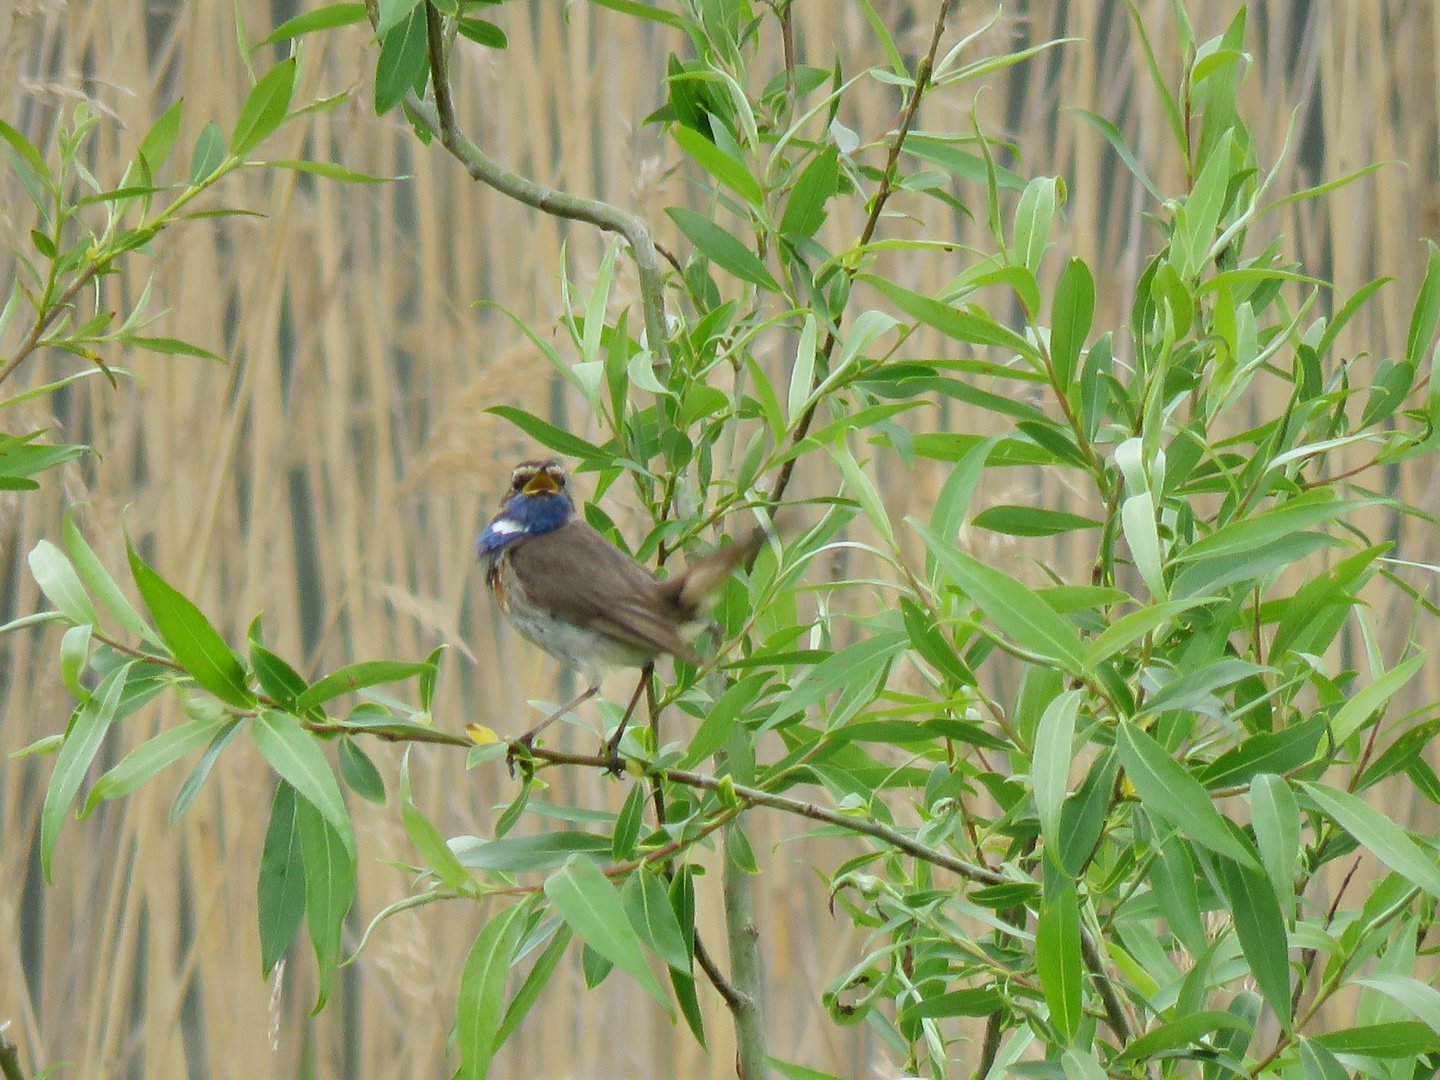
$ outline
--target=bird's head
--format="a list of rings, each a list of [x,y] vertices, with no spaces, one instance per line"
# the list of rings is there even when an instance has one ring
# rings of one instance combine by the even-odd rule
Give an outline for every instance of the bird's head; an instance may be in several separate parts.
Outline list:
[[[519,463],[512,472],[511,485],[505,501],[519,495],[535,497],[553,495],[566,496],[567,479],[563,468],[557,459],[529,460]]]
[[[574,515],[574,505],[567,491],[566,474],[559,461],[548,459],[523,461],[513,469],[510,487],[502,501],[502,509],[482,533],[476,544],[477,555],[495,557],[507,545],[524,537],[540,535],[557,530]]]

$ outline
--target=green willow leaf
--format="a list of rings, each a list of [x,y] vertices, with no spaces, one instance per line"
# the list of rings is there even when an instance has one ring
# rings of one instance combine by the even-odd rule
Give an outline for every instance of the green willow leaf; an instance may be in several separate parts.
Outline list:
[[[360,22],[366,20],[366,11],[364,3],[334,3],[302,14],[286,21],[276,28],[259,45],[264,46],[312,32]]]
[[[1350,697],[1331,719],[1331,733],[1336,743],[1343,743],[1363,727],[1373,714],[1384,705],[1419,672],[1425,662],[1426,657],[1423,652],[1384,673]]]
[[[299,794],[311,803],[337,831],[349,851],[354,852],[354,829],[337,779],[315,739],[303,730],[294,718],[271,711],[266,711],[250,722],[251,734],[263,755],[279,775],[294,786]]]
[[[562,868],[545,881],[544,892],[564,920],[592,950],[634,978],[674,1019],[674,1011],[671,1002],[645,960],[638,937],[631,925],[620,897],[610,882],[590,859],[581,854],[569,858]]]
[[[1133,724],[1123,721],[1116,729],[1116,746],[1127,775],[1146,808],[1182,830],[1191,838],[1219,854],[1250,867],[1259,867],[1255,856],[1230,828],[1209,797],[1203,786],[1151,736]]]
[[[1293,912],[1295,900],[1294,891],[1300,858],[1301,822],[1298,806],[1288,783],[1281,777],[1271,774],[1259,774],[1252,778],[1248,799],[1254,831],[1262,862],[1278,898],[1282,900],[1287,911]]]
[[[1396,1021],[1327,1032],[1316,1036],[1313,1041],[1334,1053],[1354,1054],[1384,1059],[1411,1058],[1440,1051],[1440,1037],[1425,1024],[1414,1021]]]
[[[470,892],[474,886],[473,880],[437,828],[413,802],[408,766],[408,749],[402,760],[399,778],[399,794],[403,825],[407,834],[427,865],[445,885],[460,892]]]
[[[165,731],[143,743],[98,779],[89,792],[80,817],[88,816],[100,801],[126,795],[134,791],[159,772],[193,750],[209,742],[231,720],[227,715],[211,719],[199,719]]]
[[[283,780],[278,783],[271,805],[270,819],[261,856],[257,890],[257,900],[263,978],[268,979],[273,968],[285,953],[298,932],[305,913],[305,867],[296,815],[296,795],[293,787]]]
[[[645,785],[639,783],[631,784],[631,789],[616,820],[612,837],[611,857],[616,862],[622,862],[632,857],[639,834],[646,801]]]
[[[1141,638],[1173,621],[1179,614],[1198,606],[1218,602],[1216,597],[1195,597],[1182,600],[1170,601],[1142,608],[1119,618],[1088,644],[1083,665],[1086,671],[1092,671],[1101,663]]]
[[[1301,782],[1299,786],[1321,809],[1390,868],[1433,897],[1440,898],[1440,872],[1433,854],[1428,854],[1395,822],[1354,795],[1322,784]]]
[[[64,535],[66,546],[76,571],[103,606],[112,614],[123,629],[132,634],[159,646],[159,639],[138,613],[85,539],[74,520],[73,511],[66,511],[64,523]]]
[[[1028,340],[986,315],[974,310],[962,310],[951,305],[912,291],[876,275],[858,274],[857,278],[875,287],[905,313],[956,340],[977,345],[992,345],[1013,351],[1032,360],[1039,360],[1039,351]]]
[[[1283,1027],[1289,1031],[1292,1019],[1288,942],[1283,915],[1268,877],[1256,870],[1227,858],[1216,859],[1221,887],[1227,900],[1242,951],[1263,996],[1278,1016]]]
[[[738,239],[704,216],[682,207],[667,207],[665,211],[699,252],[714,263],[740,279],[777,293],[782,291],[763,261]]]
[[[1103,522],[1084,516],[1066,512],[1019,505],[997,505],[986,509],[972,519],[972,525],[1007,535],[1034,537],[1055,535],[1076,530],[1103,527]]]
[[[460,34],[469,40],[488,48],[503,49],[508,48],[508,37],[500,27],[485,20],[467,17],[457,20],[457,27]]]
[[[521,986],[515,993],[506,1009],[504,1017],[495,1035],[493,1045],[498,1048],[520,1024],[541,993],[558,965],[573,934],[569,927],[560,922],[555,930],[552,940],[532,966]]]
[[[1084,691],[1072,690],[1061,694],[1052,700],[1043,713],[1035,734],[1031,770],[1036,808],[1047,849],[1058,852],[1060,848],[1059,825],[1062,805],[1065,799],[1071,761],[1076,716],[1084,698]]]
[[[462,973],[456,1016],[456,1034],[461,1059],[460,1080],[486,1080],[493,1055],[501,1040],[499,1034],[504,1013],[504,990],[507,977],[526,924],[531,904],[526,902],[507,908],[491,919],[477,937],[467,957]]]
[[[383,116],[402,101],[407,91],[413,89],[428,73],[428,46],[424,5],[412,6],[406,15],[384,34],[375,76],[374,105],[377,116]]]
[[[715,178],[755,207],[763,206],[764,196],[759,184],[743,163],[729,156],[712,141],[693,129],[685,126],[678,126],[672,129],[672,135],[683,150]]]
[[[200,686],[228,704],[243,708],[253,706],[257,698],[248,688],[245,670],[224,641],[194,603],[172,587],[140,557],[132,545],[126,542],[132,574],[161,638],[184,669]]]
[[[540,419],[521,409],[504,405],[489,406],[484,411],[504,418],[547,447],[567,456],[579,458],[586,462],[609,466],[614,460],[613,454]]]
[[[388,802],[383,778],[371,759],[352,738],[341,738],[338,752],[341,775],[347,786],[366,800],[382,806]]]
[[[1078,901],[1074,885],[1068,883],[1048,898],[1040,911],[1035,934],[1036,965],[1051,1021],[1061,1039],[1068,1043],[1074,1039],[1082,1018],[1082,986],[1083,974]]]
[[[1440,1036],[1440,990],[1409,976],[1398,974],[1377,974],[1354,980],[1359,984],[1383,993],[1409,1010],[1435,1033]]]
[[[1249,1032],[1252,1026],[1242,1017],[1228,1011],[1204,1010],[1163,1023],[1126,1045],[1118,1060],[1129,1061],[1145,1061],[1162,1051],[1188,1046],[1198,1041],[1201,1036],[1212,1031],[1227,1029]]]
[[[127,664],[110,672],[97,687],[89,700],[77,709],[71,726],[60,748],[42,806],[40,829],[40,851],[42,874],[48,883],[51,879],[51,858],[61,825],[97,752],[115,716],[132,664]]]
[[[920,523],[911,520],[942,568],[971,600],[1014,641],[1027,650],[1054,661],[1068,671],[1077,673],[1083,668],[1084,650],[1074,626],[1019,581],[957,549]]]
[[[634,929],[649,947],[672,968],[684,972],[690,971],[690,952],[670,902],[665,884],[659,874],[642,866],[631,873],[620,892],[620,897]]]
[[[327,1001],[342,954],[343,925],[356,897],[356,871],[353,836],[343,837],[320,810],[301,794],[296,795],[295,816],[305,868],[304,880],[306,920],[319,967],[318,998],[311,1015],[319,1012]]]
[[[316,682],[295,699],[296,711],[303,712],[348,692],[383,683],[402,681],[425,673],[429,668],[428,663],[381,660],[360,662],[344,666]]]
[[[237,157],[244,157],[279,127],[287,113],[292,95],[297,61],[292,57],[279,62],[255,84],[240,111],[231,139],[231,152]]]
[[[60,613],[76,625],[98,625],[98,617],[92,602],[69,559],[50,541],[41,539],[31,551],[28,558],[32,575],[42,591]]]
[[[610,837],[576,830],[561,830],[500,839],[486,842],[473,837],[455,839],[452,849],[463,867],[485,870],[508,871],[530,871],[548,869],[558,866],[577,853],[608,855],[611,847]]]
[[[1244,554],[1322,522],[1336,519],[1355,510],[1375,504],[1376,500],[1336,500],[1327,490],[1318,490],[1295,498],[1274,508],[1255,515],[1234,520],[1175,555],[1173,561],[1190,562],[1223,556],[1230,557]]]
[[[1077,370],[1079,358],[1093,321],[1095,298],[1095,285],[1089,269],[1082,260],[1073,257],[1067,264],[1057,285],[1051,316],[1050,353],[1055,382],[1062,394],[1068,392]]]

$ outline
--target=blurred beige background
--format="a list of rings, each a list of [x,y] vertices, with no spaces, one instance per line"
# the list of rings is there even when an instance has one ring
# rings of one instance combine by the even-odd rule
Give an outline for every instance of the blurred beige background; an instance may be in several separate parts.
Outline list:
[[[586,291],[606,241],[592,230],[535,214],[472,184],[440,150],[421,147],[397,116],[374,117],[369,82],[377,52],[352,27],[307,39],[298,100],[352,89],[347,105],[285,128],[262,148],[269,158],[312,156],[408,181],[365,187],[251,169],[224,184],[223,201],[266,216],[195,222],[168,234],[117,288],[130,300],[153,271],[164,331],[227,355],[231,364],[115,354],[138,377],[115,392],[94,383],[33,406],[23,419],[101,452],[48,477],[40,494],[0,494],[0,620],[41,607],[23,557],[72,504],[93,544],[117,572],[123,563],[122,527],[237,641],[257,610],[280,652],[323,670],[355,657],[415,657],[448,640],[436,720],[454,730],[473,720],[510,734],[529,724],[525,699],[553,696],[554,665],[499,626],[471,563],[471,542],[526,442],[480,408],[507,400],[593,435],[543,358],[487,300],[503,306],[558,344],[559,264]],[[66,1078],[448,1077],[458,1061],[446,1044],[461,961],[486,912],[464,905],[433,906],[385,923],[315,1019],[313,961],[303,936],[278,987],[260,981],[254,886],[272,779],[257,754],[238,739],[177,829],[165,819],[185,766],[62,833],[51,888],[40,880],[35,829],[51,759],[0,760],[0,1019],[36,1068],[69,1060]],[[1437,11],[1429,0],[1273,0],[1253,4],[1248,46],[1256,57],[1241,98],[1266,166],[1274,162],[1293,117],[1295,132],[1276,195],[1382,160],[1404,160],[1318,203],[1298,204],[1260,226],[1346,295],[1381,273],[1399,277],[1340,337],[1340,356],[1400,349],[1425,256],[1419,237],[1437,235]],[[678,150],[640,122],[657,106],[666,53],[686,48],[680,35],[578,2],[514,0],[492,11],[511,38],[508,52],[460,43],[454,72],[460,113],[470,132],[499,160],[537,179],[643,212],[666,243],[679,246],[662,208],[692,196]],[[1099,281],[1098,328],[1118,324],[1154,233],[1140,216],[1150,205],[1100,138],[1066,107],[1083,106],[1116,120],[1165,191],[1181,190],[1161,154],[1163,120],[1117,0],[1008,0],[998,5],[957,2],[941,49],[1000,13],[972,56],[1064,35],[1081,39],[987,79],[977,107],[987,132],[1019,141],[1022,174],[1064,173],[1071,197],[1045,272],[1052,283],[1066,252],[1089,259]],[[183,95],[182,154],[212,116],[229,131],[247,86],[233,22],[254,42],[297,9],[247,0],[0,0],[0,114],[40,142],[80,99],[103,114],[92,171],[113,183],[155,115]],[[865,1028],[834,1028],[818,1006],[819,988],[854,961],[861,939],[828,913],[814,865],[833,866],[851,849],[798,840],[793,822],[754,816],[772,1053],[847,1076],[893,1076],[899,1066]],[[708,1056],[621,975],[586,993],[574,954],[497,1060],[496,1077],[733,1076],[730,1030],[716,994],[701,988],[712,1043]],[[0,752],[62,729],[71,704],[55,669],[58,633],[44,630],[0,641]],[[417,797],[446,833],[486,832],[513,787],[497,765],[464,772],[460,755],[415,749]],[[855,72],[880,56],[859,9],[840,0],[795,0],[799,59]],[[406,893],[408,876],[384,863],[411,855],[395,811],[353,801],[361,838],[360,902],[350,944],[373,913]],[[981,502],[1034,500],[1078,510],[1081,497],[1041,474],[1012,470],[980,493]],[[925,506],[945,474],[935,462],[907,471],[890,455],[876,462],[896,511]],[[895,203],[925,221],[881,227],[987,246],[982,226],[924,202]],[[867,139],[883,134],[897,111],[893,88],[871,82],[840,117]],[[875,0],[909,57],[923,50],[936,4]],[[1051,542],[1015,545],[972,536],[987,558],[1030,574],[1026,553],[1062,567],[1085,556]],[[181,714],[168,697],[114,732],[101,757],[109,763]],[[928,101],[920,127],[968,130],[973,85]],[[555,803],[618,804],[618,784],[567,774],[547,793]],[[35,222],[9,175],[0,181],[0,225],[8,252]],[[1410,560],[1437,561],[1433,530],[1377,517]],[[1176,70],[1169,0],[1140,0],[1173,82]],[[963,266],[959,257],[901,266],[908,285],[933,292]],[[1231,0],[1189,0],[1200,39],[1220,33],[1238,6]],[[1393,475],[1408,499],[1439,510],[1428,461]],[[1408,607],[1374,612],[1394,655],[1408,629]],[[824,236],[837,249],[860,231],[853,213],[833,213]],[[702,882],[702,928],[722,942],[711,877]],[[773,21],[754,69],[758,86],[779,62]],[[28,365],[27,385],[74,366],[53,355]],[[373,747],[393,790],[396,753]],[[623,484],[606,503],[623,524]],[[958,194],[982,209],[983,193],[963,185]],[[14,272],[0,252],[0,284]]]

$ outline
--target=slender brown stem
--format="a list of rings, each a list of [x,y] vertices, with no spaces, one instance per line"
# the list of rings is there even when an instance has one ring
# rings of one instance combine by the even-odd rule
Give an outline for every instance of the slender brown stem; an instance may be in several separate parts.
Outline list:
[[[555,217],[581,221],[623,236],[631,248],[638,272],[648,347],[660,363],[668,358],[662,275],[658,254],[645,219],[601,201],[542,186],[501,166],[461,131],[456,120],[444,48],[443,24],[437,9],[427,0],[427,33],[434,103],[408,92],[405,100],[411,119],[441,142],[442,146],[466,168],[470,176],[514,200]],[[378,17],[378,5],[366,4],[373,23]]]
[[[729,983],[704,944],[699,930],[695,927],[692,940],[695,958],[711,983],[732,1012],[739,1005],[739,995]],[[648,711],[654,746],[659,748],[659,708],[656,697],[654,679],[647,677],[645,684]],[[663,779],[652,775],[651,779],[657,827],[663,828],[668,821],[664,799]],[[668,863],[663,867],[666,878],[673,880],[673,867]]]
[[[780,21],[784,60],[787,78],[787,89],[793,95],[796,86],[795,79],[796,58],[794,37],[792,8],[794,0],[780,0],[777,12]]]
[[[720,995],[726,1006],[732,1012],[742,1004],[738,994],[730,984],[710,954],[697,930],[694,936],[694,954],[695,958],[711,983]]]
[[[1081,930],[1081,951],[1086,966],[1093,976],[1105,1012],[1107,1024],[1122,1044],[1128,1043],[1134,1036],[1134,1028],[1127,1016],[1126,1007],[1107,971],[1103,957],[1095,940],[1082,925]]]
[[[885,205],[893,192],[898,159],[923,97],[928,89],[940,41],[949,12],[950,0],[941,0],[933,28],[929,49],[917,66],[911,98],[901,116],[896,136],[890,148],[881,182],[872,201],[871,210],[856,246],[862,248],[872,239]],[[797,454],[784,463],[769,498],[772,507],[780,503],[791,481],[798,458]],[[838,338],[833,334],[828,334],[820,353],[823,364],[817,363],[811,389],[820,384]],[[791,447],[798,446],[807,436],[819,403],[815,401],[804,412],[791,440]]]
[[[81,290],[102,268],[101,263],[94,263],[74,279],[48,307],[37,315],[36,321],[13,357],[0,368],[0,384],[4,383],[27,357],[37,348],[45,332]]]

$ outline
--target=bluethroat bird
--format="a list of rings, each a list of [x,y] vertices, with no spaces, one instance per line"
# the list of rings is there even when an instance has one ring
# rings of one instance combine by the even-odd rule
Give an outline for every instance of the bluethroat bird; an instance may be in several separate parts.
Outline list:
[[[703,660],[682,634],[701,619],[704,604],[735,568],[758,550],[767,533],[757,528],[746,540],[721,547],[668,578],[660,579],[579,517],[567,489],[566,474],[557,460],[528,460],[516,465],[502,508],[476,540],[476,553],[487,565],[487,582],[505,616],[518,633],[585,678],[586,688],[518,739],[527,749],[546,726],[599,692],[603,671],[613,668],[641,668],[643,673],[621,721],[606,746],[613,769],[618,767],[618,745],[659,656],[668,654],[699,666]]]

